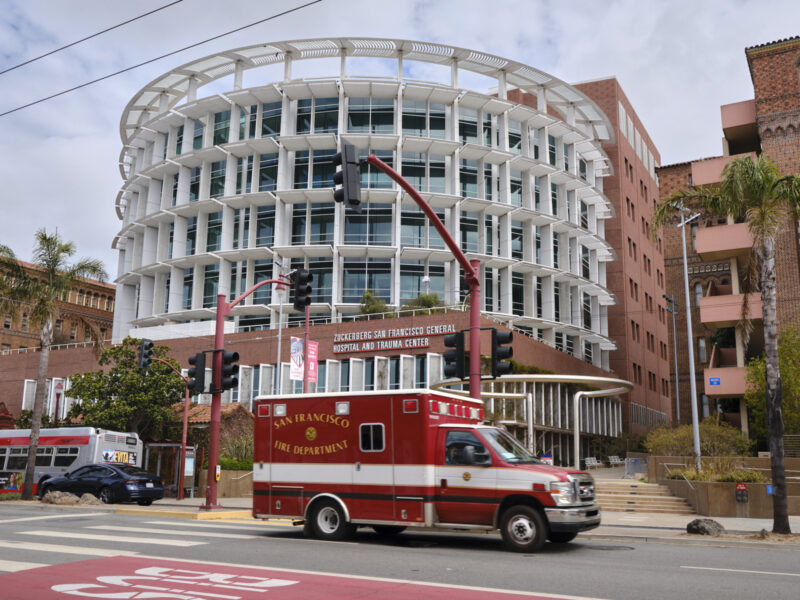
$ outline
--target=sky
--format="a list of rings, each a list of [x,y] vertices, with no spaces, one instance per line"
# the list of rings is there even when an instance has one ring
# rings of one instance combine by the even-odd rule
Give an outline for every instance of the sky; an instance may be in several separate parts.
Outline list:
[[[666,164],[721,154],[720,106],[754,97],[744,48],[799,35],[800,1],[791,0],[322,0],[300,10],[173,55],[62,96],[0,117],[0,243],[12,248],[20,259],[31,260],[35,232],[42,228],[76,244],[75,259],[89,257],[103,260],[112,282],[117,277],[117,253],[110,246],[120,226],[113,204],[123,182],[117,165],[122,145],[119,130],[120,117],[128,101],[153,79],[185,63],[221,51],[265,42],[318,37],[384,37],[436,42],[472,49],[525,63],[570,83],[616,76]],[[1,113],[304,4],[311,0],[182,0],[151,15],[0,75],[0,109]],[[168,4],[176,0],[0,0],[0,71]],[[463,79],[460,85],[485,92],[490,81]],[[425,79],[424,66],[410,75]]]

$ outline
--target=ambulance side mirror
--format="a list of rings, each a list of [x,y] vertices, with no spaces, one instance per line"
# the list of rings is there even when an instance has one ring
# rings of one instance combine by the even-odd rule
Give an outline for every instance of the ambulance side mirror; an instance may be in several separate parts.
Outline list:
[[[487,451],[483,448],[478,449],[475,445],[467,445],[462,450],[464,461],[467,465],[486,466],[490,465],[490,457]]]

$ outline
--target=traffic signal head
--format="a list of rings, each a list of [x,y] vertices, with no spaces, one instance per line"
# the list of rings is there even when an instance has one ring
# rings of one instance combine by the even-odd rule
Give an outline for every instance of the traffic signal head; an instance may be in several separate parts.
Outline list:
[[[189,382],[186,384],[189,390],[194,393],[200,394],[204,393],[205,387],[205,353],[201,352],[189,357],[188,361],[191,366],[188,371]]]
[[[333,163],[335,167],[341,166],[341,169],[335,172],[333,178],[334,184],[341,187],[334,190],[334,198],[336,202],[345,202],[347,207],[360,214],[362,212],[361,205],[361,184],[359,163],[355,146],[342,140],[342,150],[334,156]]]
[[[222,373],[220,388],[222,391],[237,387],[238,383],[239,364],[235,364],[239,361],[239,356],[238,352],[233,352],[222,350]]]
[[[293,307],[299,311],[304,312],[306,307],[311,304],[311,298],[312,288],[310,283],[313,279],[313,274],[305,269],[299,269],[295,272],[294,279],[294,300]]]
[[[464,332],[461,331],[453,334],[446,335],[444,339],[445,346],[452,349],[445,351],[443,355],[445,363],[444,370],[445,377],[452,378],[464,379],[465,374],[464,337]]]
[[[154,352],[154,344],[152,340],[148,339],[141,339],[140,344],[138,360],[138,367],[141,369],[148,369],[151,365]]]
[[[509,345],[514,337],[512,331],[502,331],[492,328],[491,367],[491,374],[493,378],[510,373],[512,368],[511,362],[503,360],[513,357],[513,348]]]

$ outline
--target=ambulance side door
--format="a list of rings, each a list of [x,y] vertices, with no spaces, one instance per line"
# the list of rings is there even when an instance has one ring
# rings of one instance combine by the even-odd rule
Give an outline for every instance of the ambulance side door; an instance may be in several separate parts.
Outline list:
[[[488,450],[476,434],[470,429],[448,428],[439,429],[436,453],[435,504],[440,522],[492,525],[497,502],[496,479],[496,471],[492,467],[492,458]]]

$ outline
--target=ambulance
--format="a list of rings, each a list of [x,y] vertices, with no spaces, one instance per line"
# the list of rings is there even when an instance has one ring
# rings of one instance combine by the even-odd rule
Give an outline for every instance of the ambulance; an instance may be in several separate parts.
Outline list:
[[[358,527],[370,527],[380,535],[395,535],[408,528],[435,528],[451,530],[499,531],[508,549],[520,552],[536,552],[547,541],[566,544],[580,532],[599,527],[600,519],[593,478],[585,472],[543,464],[506,431],[483,423],[483,402],[447,392],[415,389],[383,391],[260,397],[256,399],[255,416],[253,491],[253,517],[291,519],[308,534],[324,540],[342,540],[353,534]]]

